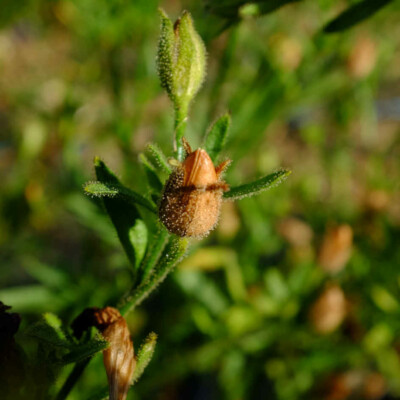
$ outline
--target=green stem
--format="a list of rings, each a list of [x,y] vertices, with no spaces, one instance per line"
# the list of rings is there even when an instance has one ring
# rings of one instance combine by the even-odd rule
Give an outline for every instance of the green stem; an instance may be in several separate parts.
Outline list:
[[[187,122],[187,115],[188,111],[186,107],[185,108],[175,108],[175,122],[174,126],[175,132],[175,147],[178,161],[183,161],[185,152],[182,143],[182,139],[185,133]]]
[[[64,384],[60,390],[56,398],[56,400],[65,400],[76,383],[82,374],[84,370],[90,361],[91,359],[90,357],[88,358],[75,364],[75,365]]]
[[[146,280],[141,282],[138,286],[133,286],[129,292],[123,298],[118,307],[122,315],[125,315],[131,311],[153,292],[156,287],[161,283],[183,257],[186,251],[188,244],[187,240],[172,236],[167,245],[162,253],[157,266],[153,270],[152,274]]]

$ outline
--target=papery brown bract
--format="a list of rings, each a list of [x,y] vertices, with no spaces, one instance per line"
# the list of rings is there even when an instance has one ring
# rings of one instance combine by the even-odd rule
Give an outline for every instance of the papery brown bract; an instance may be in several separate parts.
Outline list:
[[[130,338],[129,330],[125,321],[122,317],[107,327],[103,332],[103,336],[111,345],[103,351],[103,359],[109,383],[109,396],[110,400],[122,400],[126,399],[129,388],[131,384],[136,364],[134,353],[133,344]]]
[[[125,400],[130,386],[132,382],[133,375],[136,364],[133,345],[128,327],[125,320],[117,309],[110,307],[94,310],[95,326],[102,331],[103,336],[109,343],[109,347],[103,351],[103,359],[109,384],[109,400]]]

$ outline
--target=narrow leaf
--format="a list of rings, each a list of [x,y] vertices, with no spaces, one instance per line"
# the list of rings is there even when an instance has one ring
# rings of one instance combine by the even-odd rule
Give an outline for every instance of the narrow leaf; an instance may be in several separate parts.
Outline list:
[[[89,341],[89,342],[74,346],[74,348],[68,353],[63,356],[60,363],[65,364],[82,361],[86,358],[94,356],[98,352],[102,351],[108,347],[108,342],[102,339],[96,338]]]
[[[219,155],[225,144],[229,127],[231,122],[231,117],[229,113],[226,113],[217,120],[210,128],[205,139],[205,148],[207,152],[213,161],[216,162]]]
[[[163,186],[160,179],[157,174],[156,170],[152,164],[144,154],[140,154],[139,159],[142,165],[147,177],[148,182],[152,192],[159,193],[161,192]]]
[[[169,175],[172,171],[172,170],[168,162],[166,157],[162,151],[157,145],[153,144],[149,144],[148,146],[147,144],[146,150],[152,157],[155,161],[156,166],[165,173]]]
[[[136,262],[135,267],[138,268],[145,254],[148,240],[148,232],[146,224],[141,219],[137,219],[135,224],[129,231],[129,238],[134,248],[136,257],[135,262]]]
[[[337,17],[327,24],[324,29],[324,33],[333,33],[342,31],[350,28],[368,18],[372,16],[381,9],[386,6],[394,0],[364,0],[350,7],[343,12]]]
[[[135,225],[137,220],[140,219],[140,215],[135,205],[130,202],[125,201],[125,198],[131,198],[124,195],[123,199],[119,196],[109,198],[107,197],[103,197],[103,202],[107,212],[117,232],[120,241],[124,249],[129,260],[134,267],[137,265],[137,256],[135,252],[135,248],[131,240],[130,234],[131,230]],[[120,192],[122,186],[117,178],[99,158],[96,158],[94,163],[97,178],[100,182],[115,188],[118,188]]]
[[[153,241],[152,245],[149,247],[148,252],[141,265],[139,271],[139,283],[144,282],[150,275],[159,260],[164,249],[167,243],[170,236],[168,232],[164,227],[160,225],[158,232]]]
[[[290,175],[291,171],[287,170],[281,170],[262,178],[247,184],[246,184],[232,188],[227,192],[224,193],[224,198],[228,200],[238,200],[247,197],[255,195],[261,192],[276,186],[282,182]]]
[[[89,182],[84,185],[84,189],[85,193],[91,196],[98,197],[109,197],[113,198],[117,197],[129,204],[132,204],[133,206],[140,205],[151,211],[155,213],[156,212],[156,208],[152,202],[146,198],[130,189],[129,189],[122,185],[111,182],[103,182],[95,181],[93,182]]]
[[[144,342],[141,346],[138,352],[137,357],[137,362],[133,377],[133,385],[139,379],[150,362],[153,356],[155,348],[157,341],[157,335],[152,331],[147,337]]]

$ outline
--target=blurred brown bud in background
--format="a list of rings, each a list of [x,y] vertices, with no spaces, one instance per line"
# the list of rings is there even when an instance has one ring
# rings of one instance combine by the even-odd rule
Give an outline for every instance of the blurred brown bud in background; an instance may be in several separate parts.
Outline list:
[[[336,273],[342,270],[347,263],[351,255],[353,238],[353,233],[352,228],[348,225],[344,224],[333,228],[329,228],[325,233],[318,257],[318,264],[327,272]]]
[[[377,53],[376,48],[376,44],[370,37],[363,35],[358,38],[350,52],[347,62],[347,67],[350,75],[355,78],[362,78],[367,77],[371,73],[374,68],[376,64]]]
[[[286,35],[282,33],[279,33],[272,36],[269,43],[272,53],[273,58],[278,67],[286,71],[290,72],[296,70],[299,66],[303,58],[303,47],[301,42],[297,38]]]
[[[306,223],[297,218],[291,217],[284,219],[280,221],[277,228],[280,235],[286,240],[293,246],[297,247],[301,247],[310,245],[313,237],[313,232],[310,226]]]
[[[321,334],[327,334],[332,332],[338,328],[345,318],[347,312],[347,308],[345,296],[341,288],[337,284],[332,284],[325,289],[311,307],[309,315],[310,321],[315,331]]]
[[[288,251],[288,255],[290,262],[297,265],[302,262],[310,262],[314,260],[315,256],[315,251],[312,245],[313,231],[311,227],[305,222],[300,219],[292,217],[282,219],[278,224],[277,229],[278,233],[289,243],[291,247]]]

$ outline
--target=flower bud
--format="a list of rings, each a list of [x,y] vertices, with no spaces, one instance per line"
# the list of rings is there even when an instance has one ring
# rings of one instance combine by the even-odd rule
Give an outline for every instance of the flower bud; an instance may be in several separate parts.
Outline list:
[[[352,252],[353,234],[353,229],[348,225],[344,224],[328,229],[326,233],[325,233],[318,257],[318,263],[326,272],[337,273],[341,271],[346,265],[350,258]]]
[[[134,353],[133,344],[130,337],[130,333],[126,322],[117,309],[110,307],[105,308],[94,311],[94,316],[96,321],[96,325],[102,332],[103,336],[109,343],[109,347],[103,351],[103,359],[109,384],[109,400],[125,400],[130,386],[131,385],[136,364]]]
[[[205,67],[206,61],[205,52],[205,48],[202,40],[194,28],[192,18],[188,12],[184,11],[182,15],[173,25],[171,21],[164,12],[160,9],[161,19],[161,32],[159,40],[157,64],[161,85],[167,92],[169,96],[174,103],[176,109],[180,111],[184,116],[186,114],[191,101],[202,85],[205,75]]]
[[[187,154],[183,163],[179,163],[171,174],[165,185],[159,209],[159,216],[161,221],[170,232],[182,237],[195,237],[200,238],[205,236],[216,226],[219,216],[223,192],[229,189],[228,185],[221,179],[222,173],[229,163],[229,159],[218,166],[214,166],[213,162],[205,150],[199,149],[192,151],[188,143],[184,140],[184,144]]]
[[[336,330],[346,317],[347,310],[346,307],[346,298],[341,288],[337,285],[334,284],[327,287],[321,294],[311,307],[309,315],[311,323],[316,332],[322,334],[328,334]]]

